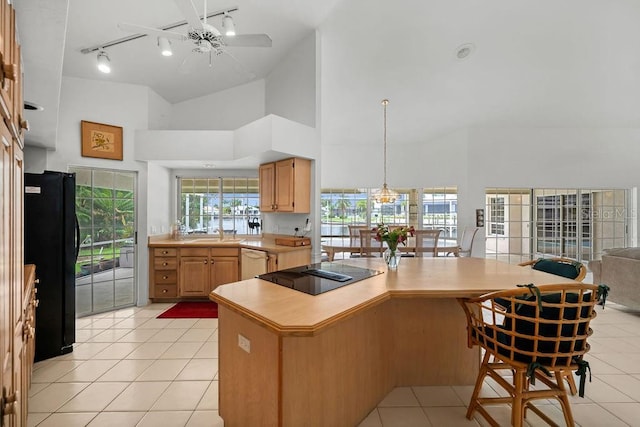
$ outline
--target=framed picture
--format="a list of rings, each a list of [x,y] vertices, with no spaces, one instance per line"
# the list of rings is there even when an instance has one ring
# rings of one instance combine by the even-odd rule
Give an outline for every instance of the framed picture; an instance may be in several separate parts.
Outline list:
[[[115,126],[86,121],[81,121],[81,155],[84,157],[89,157],[118,160],[123,160],[123,131],[122,127]]]

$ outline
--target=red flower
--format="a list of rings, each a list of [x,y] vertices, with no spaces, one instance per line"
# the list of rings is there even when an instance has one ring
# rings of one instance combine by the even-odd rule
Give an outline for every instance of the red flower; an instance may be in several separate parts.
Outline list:
[[[413,226],[405,227],[396,227],[392,229],[386,224],[379,224],[378,226],[373,228],[372,230],[375,234],[376,240],[386,242],[390,250],[395,251],[399,243],[406,245],[407,236],[409,235],[413,236],[415,230]]]

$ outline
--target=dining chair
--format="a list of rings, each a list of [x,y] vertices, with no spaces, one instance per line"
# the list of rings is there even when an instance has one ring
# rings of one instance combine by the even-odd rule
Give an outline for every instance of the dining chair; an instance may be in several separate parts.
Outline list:
[[[359,256],[360,252],[360,230],[370,230],[371,227],[364,225],[348,225],[349,235],[349,247],[351,248],[350,253],[350,257]]]
[[[377,252],[381,256],[383,252],[383,245],[382,241],[377,241],[375,237],[376,233],[370,228],[360,229],[359,231],[360,251],[359,256],[373,256]]]
[[[429,253],[435,258],[438,254],[437,250],[438,246],[438,241],[442,230],[438,229],[431,230],[414,230],[415,243],[415,247],[413,248],[416,257],[423,257],[425,253]]]
[[[565,371],[577,370],[580,379],[580,396],[583,397],[588,364],[583,357],[590,347],[586,340],[591,336],[590,322],[596,315],[594,307],[598,300],[601,288],[596,285],[572,283],[537,286],[531,285],[489,293],[479,297],[458,299],[464,311],[467,321],[468,347],[479,346],[484,352],[478,375],[466,415],[470,420],[476,410],[493,426],[500,426],[485,407],[492,404],[511,404],[511,425],[522,427],[528,408],[550,425],[556,425],[546,413],[532,403],[536,400],[558,399],[567,426],[573,426],[574,422],[563,378]],[[486,376],[490,378],[508,393],[496,397],[479,397]],[[542,382],[546,387],[533,387],[536,381]],[[508,372],[505,377],[499,373],[504,370]]]
[[[458,248],[458,252],[456,256],[471,257],[471,254],[475,236],[480,229],[479,227],[464,227],[463,233],[460,244]]]
[[[525,262],[519,263],[518,266],[531,266],[532,269],[549,273],[564,277],[578,281],[582,281],[585,277],[587,273],[587,267],[583,264],[577,261],[571,259],[560,257],[553,258],[542,258]],[[576,394],[577,390],[573,374],[568,370],[564,375],[564,376],[568,383],[572,395]]]

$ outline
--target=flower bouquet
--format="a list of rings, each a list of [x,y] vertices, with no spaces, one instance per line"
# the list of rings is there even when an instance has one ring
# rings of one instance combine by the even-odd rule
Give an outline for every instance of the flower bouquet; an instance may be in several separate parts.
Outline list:
[[[397,268],[400,256],[397,250],[399,243],[406,245],[406,242],[408,235],[413,236],[415,230],[413,226],[405,227],[396,227],[392,229],[387,224],[379,224],[378,226],[373,228],[372,230],[375,234],[376,241],[381,241],[386,243],[388,248],[384,255],[387,265],[391,268]]]

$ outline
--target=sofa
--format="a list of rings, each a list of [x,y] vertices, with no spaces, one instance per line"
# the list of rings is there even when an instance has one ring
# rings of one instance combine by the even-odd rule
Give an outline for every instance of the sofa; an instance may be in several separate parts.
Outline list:
[[[607,300],[623,305],[630,308],[640,310],[640,247],[634,247],[632,248],[614,248],[605,250],[601,260],[590,261],[588,265],[593,274],[593,284],[604,284],[610,287],[609,295]]]

